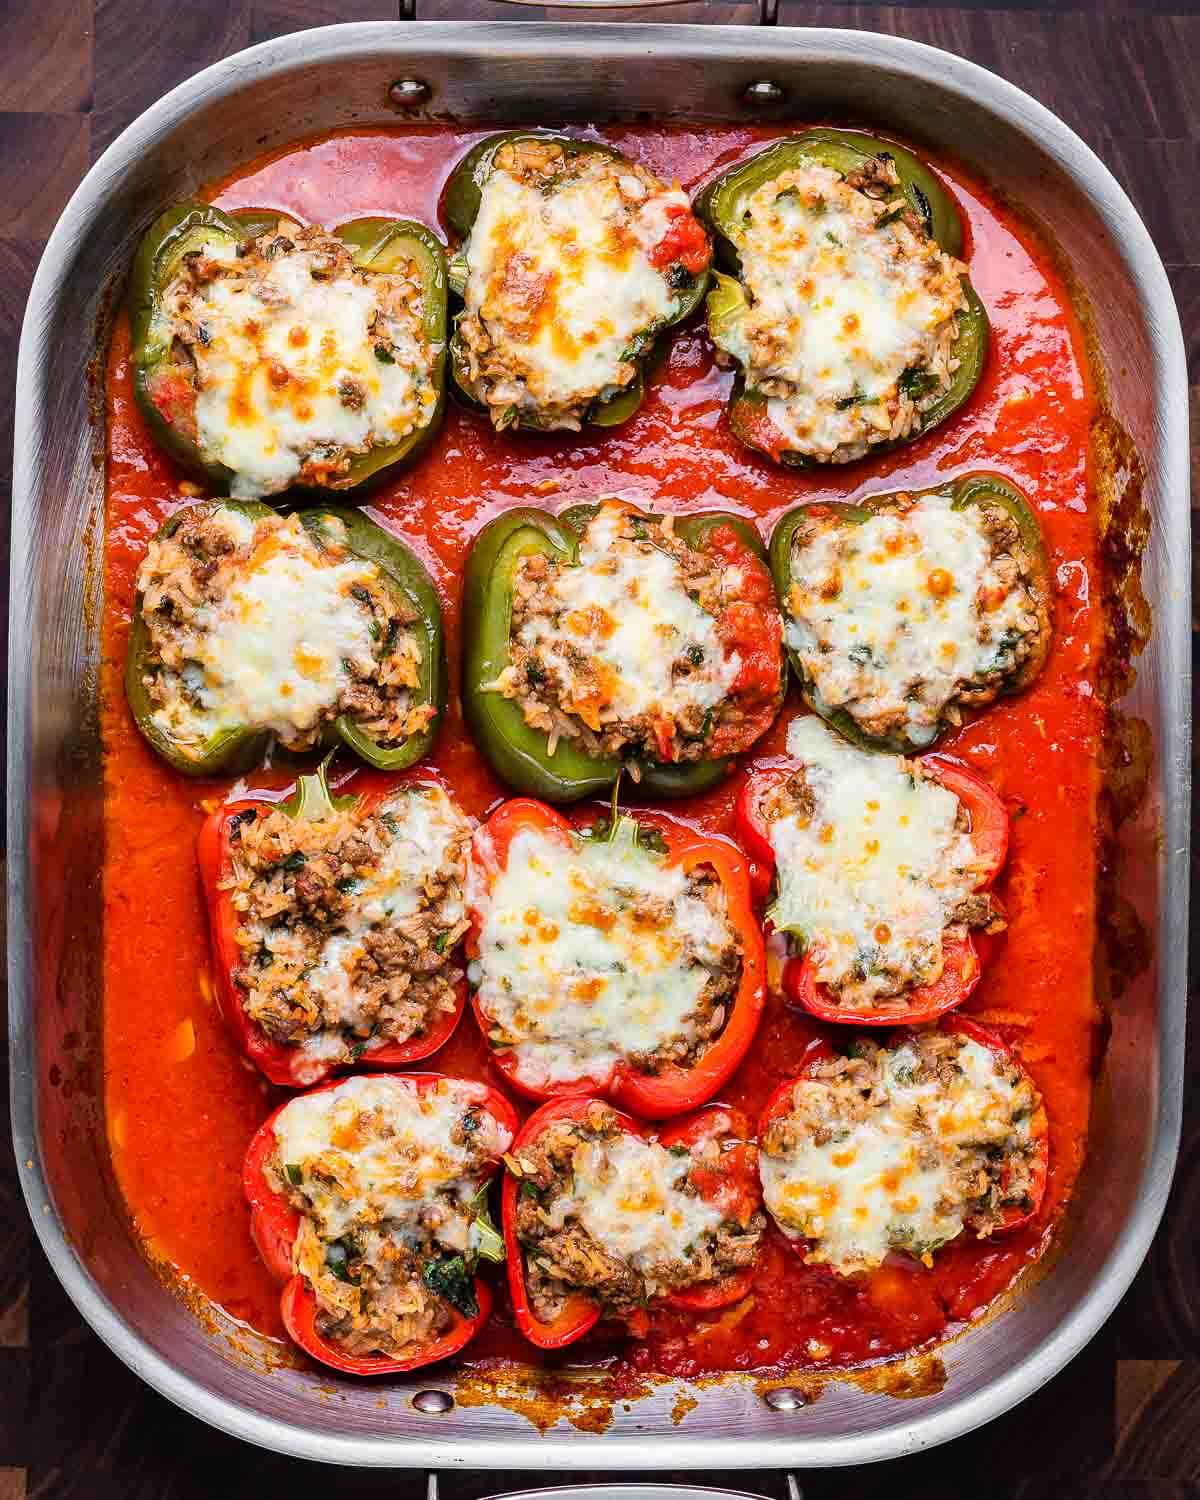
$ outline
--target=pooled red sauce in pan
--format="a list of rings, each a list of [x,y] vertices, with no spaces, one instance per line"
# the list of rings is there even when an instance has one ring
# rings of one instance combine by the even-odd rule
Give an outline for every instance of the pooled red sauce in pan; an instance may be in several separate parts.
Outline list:
[[[442,596],[452,683],[450,710],[433,757],[469,812],[481,817],[504,793],[467,737],[456,698],[461,570],[471,539],[492,515],[517,504],[557,507],[611,493],[663,509],[730,508],[754,520],[765,539],[777,515],[806,498],[840,498],[931,483],[973,468],[999,469],[1030,495],[1043,526],[1056,588],[1055,641],[1046,670],[1028,693],[998,703],[942,743],[993,782],[1013,816],[1012,853],[998,885],[1011,925],[964,1012],[993,1025],[1013,1044],[1042,1089],[1052,1129],[1050,1186],[1038,1222],[1006,1238],[955,1241],[927,1269],[915,1264],[842,1280],[824,1267],[805,1267],[769,1229],[752,1294],[719,1314],[654,1313],[646,1340],[627,1340],[611,1329],[569,1349],[570,1364],[617,1357],[618,1368],[683,1376],[734,1369],[843,1367],[909,1351],[944,1336],[983,1308],[1045,1250],[1084,1156],[1096,1016],[1091,975],[1099,703],[1095,694],[1100,636],[1096,534],[1086,466],[1094,406],[1079,324],[1053,260],[1028,225],[953,163],[935,161],[970,226],[965,259],[992,321],[992,349],[981,385],[969,405],[940,429],[886,457],[807,474],[773,468],[731,437],[722,412],[731,377],[717,369],[699,319],[674,335],[640,412],[624,427],[551,437],[495,433],[451,402],[445,426],[427,456],[372,495],[368,512],[411,544],[426,562]],[[140,1237],[193,1288],[266,1334],[280,1334],[278,1291],[252,1249],[238,1174],[249,1137],[280,1098],[235,1051],[215,1010],[193,840],[207,809],[225,798],[230,782],[190,783],[157,759],[132,724],[121,683],[136,569],[152,532],[190,497],[179,488],[186,476],[155,447],[132,400],[127,322],[118,321],[108,367],[108,465],[103,642],[105,773],[104,1061],[108,1130],[116,1174]],[[483,132],[427,126],[337,134],[252,165],[213,193],[221,207],[269,207],[330,226],[363,214],[418,217],[439,230],[438,195],[456,160]],[[689,189],[780,131],[635,126],[601,132],[630,156]],[[722,1096],[753,1116],[817,1031],[773,997],[752,1052]],[[540,1358],[515,1332],[502,1285],[492,1323],[468,1351],[471,1361]],[[469,1012],[453,1040],[424,1067],[487,1078],[486,1052]],[[730,832],[737,779],[674,809],[708,829]],[[778,754],[798,702],[793,687],[784,713],[758,751]],[[286,786],[293,771],[253,775],[250,786]]]

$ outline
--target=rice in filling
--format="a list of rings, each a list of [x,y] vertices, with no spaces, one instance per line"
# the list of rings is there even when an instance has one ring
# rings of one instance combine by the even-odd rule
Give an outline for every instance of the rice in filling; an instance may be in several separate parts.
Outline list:
[[[957,796],[925,773],[920,761],[859,750],[811,715],[794,720],[788,732],[788,750],[801,766],[763,801],[763,810],[776,860],[778,894],[769,915],[777,929],[797,934],[817,961],[816,976],[834,1002],[853,1009],[883,1010],[905,1006],[909,990],[936,982],[944,968],[944,941],[976,926],[995,933],[1005,926],[1003,910],[993,895],[977,889],[981,875],[980,856],[971,837],[968,817]]]
[[[453,352],[461,377],[500,431],[516,422],[544,429],[578,430],[592,402],[616,395],[638,376],[636,356],[656,331],[679,313],[681,293],[694,285],[694,276],[678,263],[662,262],[659,247],[677,215],[691,215],[689,200],[677,185],[669,188],[641,166],[599,153],[569,155],[553,140],[506,142],[496,152],[470,236],[461,253],[466,269],[465,308],[457,323]]]
[[[358,729],[382,746],[396,746],[426,729],[437,715],[433,705],[415,703],[423,655],[413,612],[377,563],[355,556],[345,543],[342,523],[331,517],[320,544],[296,516],[270,516],[257,521],[220,504],[195,508],[172,535],[151,542],[136,578],[149,644],[144,684],[152,707],[152,722],[185,753],[202,758],[216,735],[243,728],[270,732],[290,751],[316,746],[326,725],[341,714],[351,718]]]
[[[674,534],[671,516],[649,521],[615,501],[604,502],[581,536],[578,565],[563,564],[538,552],[522,557],[514,576],[509,663],[490,688],[517,703],[528,726],[546,734],[550,755],[563,739],[589,754],[610,757],[639,751],[658,761],[689,762],[709,756],[714,735],[728,740],[749,720],[732,691],[743,661],[727,638],[733,626],[725,613],[738,600],[745,580],[741,569],[694,549]]]
[[[349,1355],[405,1357],[423,1349],[452,1325],[456,1302],[470,1304],[470,1264],[475,1243],[474,1205],[483,1183],[483,1167],[497,1160],[511,1143],[511,1133],[475,1102],[474,1091],[449,1078],[423,1094],[404,1077],[353,1077],[332,1090],[296,1097],[283,1108],[273,1126],[278,1148],[263,1169],[269,1188],[284,1195],[302,1217],[292,1261],[317,1296],[317,1331]]]
[[[1021,1067],[997,1058],[989,1048],[960,1036],[931,1031],[912,1035],[889,1049],[860,1036],[846,1055],[820,1063],[793,1087],[790,1110],[770,1123],[760,1140],[760,1170],[766,1206],[786,1234],[809,1241],[804,1258],[846,1274],[879,1266],[890,1250],[904,1251],[930,1264],[933,1253],[967,1229],[983,1240],[1001,1226],[1007,1213],[1029,1209],[1034,1188],[1034,1169],[1046,1123],[1039,1093]]]
[[[754,1264],[765,1217],[757,1211],[745,1225],[723,1218],[721,1209],[701,1197],[691,1175],[698,1169],[719,1170],[720,1146],[714,1138],[692,1149],[666,1146],[624,1133],[610,1107],[593,1101],[582,1121],[555,1121],[533,1144],[522,1146],[514,1161],[522,1183],[518,1193],[517,1228],[525,1254],[527,1290],[535,1317],[547,1322],[559,1315],[571,1294],[583,1291],[599,1301],[607,1315],[628,1316],[656,1298],[723,1277]]]
[[[825,709],[844,709],[867,734],[880,740],[900,734],[916,745],[929,744],[944,726],[961,723],[961,709],[991,703],[1031,660],[1045,653],[1050,631],[1048,603],[1036,560],[1024,545],[1016,522],[1000,504],[984,502],[954,510],[952,493],[903,496],[859,525],[817,515],[796,529],[791,556],[792,584],[786,600],[786,639],[799,658],[808,682]]]
[[[634,820],[622,817],[615,837],[556,839],[535,828],[522,829],[509,845],[505,865],[490,885],[477,857],[471,861],[468,896],[478,927],[478,952],[469,970],[494,1048],[511,1051],[518,1077],[534,1088],[580,1079],[605,1081],[619,1062],[652,1074],[669,1065],[692,1066],[723,1031],[741,978],[742,948],[728,919],[723,887],[706,868],[687,873],[637,838]]]
[[[464,978],[454,950],[467,929],[464,894],[470,823],[439,786],[419,784],[399,791],[367,813],[359,805],[316,819],[289,816],[285,811],[248,810],[232,830],[233,873],[226,886],[239,917],[237,940],[243,959],[234,976],[247,1017],[273,1041],[298,1049],[300,1073],[309,1062],[314,1076],[335,1065],[370,1057],[379,1047],[420,1037],[456,1006],[456,988]]]
[[[716,337],[720,347],[743,366],[747,391],[765,398],[767,416],[783,438],[783,450],[826,462],[846,462],[862,457],[875,445],[915,435],[951,385],[958,362],[952,350],[967,303],[961,280],[967,267],[941,250],[903,196],[893,160],[880,156],[846,177],[814,162],[781,173],[753,193],[734,235],[749,309]]]
[[[402,271],[376,272],[357,268],[346,244],[317,226],[302,228],[283,220],[276,229],[235,246],[217,238],[183,257],[178,273],[162,294],[155,333],[170,343],[169,363],[149,393],[171,426],[196,445],[204,458],[233,470],[231,493],[240,499],[278,493],[292,484],[334,485],[347,475],[354,457],[403,442],[431,422],[438,400],[436,369],[442,345],[430,343],[425,327],[425,289],[416,263]]]

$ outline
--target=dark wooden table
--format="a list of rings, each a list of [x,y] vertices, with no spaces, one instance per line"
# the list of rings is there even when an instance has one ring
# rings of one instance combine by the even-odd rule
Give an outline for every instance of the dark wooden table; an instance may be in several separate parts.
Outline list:
[[[921,1456],[881,1466],[805,1474],[807,1499],[921,1496],[925,1500],[1055,1497],[1106,1500],[1180,1500],[1200,1493],[1200,1062],[1193,1061],[1175,1190],[1152,1254],[1113,1319],[1082,1355],[1042,1391],[988,1428]],[[1194,0],[1011,0],[1010,5],[781,0],[781,23],[864,28],[923,40],[968,57],[1024,87],[1073,126],[1112,167],[1145,217],[1167,265],[1184,320],[1195,432],[1200,412],[1200,12]],[[238,48],[307,26],[396,16],[388,0],[46,0],[0,0],[0,486],[7,529],[12,447],[12,376],[25,297],[44,242],[72,190],[97,156],[138,113],[180,80]],[[0,1155],[0,1500],[195,1500],[213,1495],[243,1500],[310,1494],[420,1496],[422,1476],[316,1469],[241,1445],[186,1416],[145,1387],[83,1325],[35,1245],[11,1164]],[[489,0],[418,0],[422,18],[561,17],[554,9],[518,12]],[[540,1482],[535,1474],[492,1474],[443,1479],[442,1495],[457,1500]],[[751,6],[712,2],[657,13],[663,18],[712,22],[755,19]],[[695,1476],[782,1497],[783,1475]],[[1200,478],[1200,449],[1193,440],[1193,478]]]

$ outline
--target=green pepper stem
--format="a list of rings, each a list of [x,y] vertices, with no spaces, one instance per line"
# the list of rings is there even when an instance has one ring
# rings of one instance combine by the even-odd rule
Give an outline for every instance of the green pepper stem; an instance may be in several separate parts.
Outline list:
[[[614,797],[614,819],[606,840],[616,854],[632,856],[639,852],[638,838],[640,830],[635,818],[627,814],[615,815],[615,795]]]
[[[466,1264],[469,1272],[473,1272],[476,1264],[481,1259],[494,1263],[502,1263],[506,1257],[504,1242],[491,1217],[488,1201],[488,1184],[484,1182],[470,1204],[471,1220]]]
[[[614,831],[620,818],[619,807],[619,796],[621,779],[624,767],[620,767],[617,772],[613,785],[610,802],[610,826]]]
[[[327,769],[336,752],[331,750],[321,762],[315,773],[302,776],[298,779],[296,791],[286,804],[286,809],[290,817],[312,821],[321,821],[353,806],[358,799],[353,796],[334,797],[330,794],[327,778]]]

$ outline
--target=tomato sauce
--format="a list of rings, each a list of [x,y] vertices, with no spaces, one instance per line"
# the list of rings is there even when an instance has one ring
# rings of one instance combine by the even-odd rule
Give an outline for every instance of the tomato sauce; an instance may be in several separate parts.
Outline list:
[[[449,713],[433,757],[470,813],[482,817],[504,794],[467,737],[456,696],[461,570],[470,541],[488,519],[514,504],[559,507],[609,494],[673,511],[726,507],[752,520],[766,538],[776,517],[799,501],[930,485],[975,467],[1000,470],[1031,496],[1044,530],[1056,587],[1055,642],[1045,672],[1026,694],[991,707],[943,742],[995,785],[1013,817],[1011,855],[998,887],[1011,922],[965,1012],[996,1027],[1016,1048],[1043,1091],[1051,1125],[1051,1174],[1039,1221],[1007,1238],[958,1241],[936,1255],[932,1269],[905,1264],[846,1280],[799,1260],[769,1229],[752,1294],[719,1314],[654,1313],[648,1338],[630,1342],[609,1329],[568,1350],[569,1363],[604,1360],[619,1370],[686,1376],[733,1369],[826,1369],[874,1361],[930,1344],[981,1311],[1047,1248],[1084,1154],[1097,1012],[1091,976],[1101,629],[1094,505],[1086,465],[1094,409],[1082,334],[1062,277],[1032,228],[954,162],[936,161],[970,228],[964,257],[992,320],[992,349],[979,391],[946,426],[888,456],[808,474],[776,469],[734,440],[722,415],[731,377],[717,368],[699,319],[675,334],[638,415],[622,428],[556,436],[500,435],[453,404],[429,455],[372,495],[368,512],[414,547],[429,567],[444,606],[452,685]],[[132,400],[127,322],[119,321],[113,338],[107,380],[108,446],[103,683],[105,761],[104,1034],[107,1121],[113,1161],[135,1228],[151,1255],[195,1291],[266,1334],[279,1335],[278,1292],[252,1249],[238,1174],[249,1137],[280,1098],[233,1049],[215,1009],[193,839],[206,812],[229,795],[229,782],[190,783],[157,759],[134,728],[121,683],[136,570],[149,537],[173,511],[200,493],[154,444]],[[335,134],[256,163],[211,193],[221,207],[269,207],[330,226],[366,213],[418,217],[437,229],[440,189],[461,154],[481,133],[437,125]],[[631,126],[601,132],[628,155],[689,189],[781,131]],[[752,1052],[723,1095],[753,1116],[819,1029],[786,1010],[774,994]],[[494,1320],[469,1351],[473,1362],[539,1358],[515,1332],[502,1288]],[[470,1013],[431,1066],[466,1076],[487,1077],[486,1051]],[[674,809],[708,830],[730,834],[738,779]],[[777,755],[798,702],[795,692],[758,751]],[[295,772],[278,768],[249,777],[250,788],[286,786]]]

